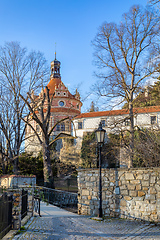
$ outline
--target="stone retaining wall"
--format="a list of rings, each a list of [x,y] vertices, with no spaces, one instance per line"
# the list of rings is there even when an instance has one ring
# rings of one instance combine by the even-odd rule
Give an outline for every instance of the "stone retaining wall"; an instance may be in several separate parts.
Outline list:
[[[123,218],[134,218],[148,221],[152,221],[156,222],[160,221],[160,168],[142,168],[140,169],[102,169],[102,200],[103,214],[106,216],[117,216]],[[99,182],[99,169],[79,169],[78,172],[78,210],[79,214],[90,215],[96,216],[98,213],[98,194],[99,190],[98,186]]]
[[[35,187],[36,185],[36,177],[35,175],[31,176],[21,175],[3,175],[1,176],[0,177],[0,187],[7,188],[18,188]]]

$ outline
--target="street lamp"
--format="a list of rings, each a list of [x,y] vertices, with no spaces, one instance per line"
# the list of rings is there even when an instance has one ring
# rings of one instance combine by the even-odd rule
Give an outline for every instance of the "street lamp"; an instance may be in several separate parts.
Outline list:
[[[101,172],[101,149],[104,143],[105,133],[106,131],[102,128],[102,124],[100,121],[98,129],[95,131],[97,143],[99,148],[99,212],[98,217],[100,217],[101,218],[103,214],[102,213],[102,187]]]

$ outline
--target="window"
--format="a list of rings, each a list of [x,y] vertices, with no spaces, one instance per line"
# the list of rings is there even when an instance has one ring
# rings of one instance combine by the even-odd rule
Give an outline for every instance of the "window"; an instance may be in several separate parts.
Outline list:
[[[125,126],[129,126],[130,124],[130,119],[125,119]]]
[[[82,129],[82,122],[78,122],[78,129]]]
[[[65,131],[65,123],[62,123],[61,126],[61,131]]]
[[[66,122],[65,125],[65,130],[68,131],[69,131],[69,122]]]
[[[59,104],[59,106],[63,107],[64,106],[64,102],[62,101],[60,101]]]
[[[154,124],[156,124],[157,120],[156,116],[151,116],[151,122],[152,126]]]
[[[65,131],[65,123],[60,123],[62,124],[58,124],[56,128],[57,131]]]
[[[105,127],[106,123],[105,125],[105,120],[103,119],[102,121],[101,119],[102,127]]]
[[[63,95],[66,96],[66,92],[64,92]]]
[[[56,128],[57,131],[60,131],[60,124],[58,124]]]

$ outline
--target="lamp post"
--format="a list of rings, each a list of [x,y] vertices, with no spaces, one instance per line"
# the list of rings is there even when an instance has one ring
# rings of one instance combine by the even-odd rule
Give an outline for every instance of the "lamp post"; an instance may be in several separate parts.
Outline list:
[[[101,218],[103,214],[102,213],[102,186],[101,171],[101,149],[104,143],[105,133],[106,132],[102,127],[102,123],[100,122],[98,129],[95,131],[96,137],[97,142],[99,150],[99,212],[98,217],[100,217]]]

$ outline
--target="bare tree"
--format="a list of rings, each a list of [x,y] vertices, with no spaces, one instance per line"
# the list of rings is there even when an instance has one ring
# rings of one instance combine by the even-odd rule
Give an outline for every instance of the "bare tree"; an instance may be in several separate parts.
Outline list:
[[[118,24],[105,22],[100,28],[93,42],[95,49],[95,56],[96,64],[99,68],[97,75],[99,78],[98,82],[95,87],[98,95],[106,97],[106,102],[115,99],[115,101],[127,101],[129,108],[130,130],[130,167],[132,166],[134,145],[134,128],[133,105],[133,98],[135,93],[139,91],[146,80],[149,77],[154,73],[159,61],[159,42],[158,38],[159,32],[159,17],[155,13],[153,9],[145,9],[139,6],[132,6],[129,12],[124,14],[120,23]]]
[[[6,146],[8,150],[11,161],[14,161],[14,165],[13,169],[15,174],[19,173],[18,172],[18,158],[20,151],[21,146],[24,139],[24,135],[26,126],[23,121],[24,116],[27,114],[28,109],[25,104],[23,100],[20,98],[20,94],[25,96],[27,91],[31,92],[31,89],[37,90],[41,86],[43,85],[43,81],[48,77],[48,70],[45,58],[40,52],[34,52],[28,53],[26,48],[22,48],[18,42],[11,42],[6,44],[2,47],[0,47],[0,87],[1,91],[0,104],[1,113],[0,114],[0,129],[2,130],[6,140]]]
[[[50,151],[51,147],[55,141],[56,141],[63,138],[75,138],[70,135],[71,134],[63,133],[59,133],[51,142],[50,138],[53,131],[57,125],[61,122],[69,119],[69,117],[65,117],[65,118],[58,121],[56,123],[52,128],[50,128],[51,106],[54,95],[50,96],[48,87],[45,87],[41,92],[38,97],[30,94],[28,92],[28,98],[24,98],[21,94],[20,96],[26,104],[28,106],[29,112],[28,117],[25,118],[24,121],[33,131],[34,133],[34,137],[36,136],[42,148],[43,160],[44,185],[48,187],[54,188],[54,181],[51,163],[50,155]],[[33,122],[36,122],[40,128],[41,131],[38,132],[36,128],[34,126]]]
[[[160,2],[160,0],[149,0],[149,3],[153,5],[155,5]]]

